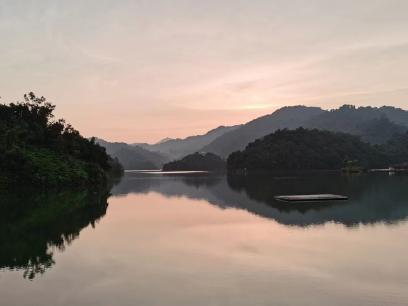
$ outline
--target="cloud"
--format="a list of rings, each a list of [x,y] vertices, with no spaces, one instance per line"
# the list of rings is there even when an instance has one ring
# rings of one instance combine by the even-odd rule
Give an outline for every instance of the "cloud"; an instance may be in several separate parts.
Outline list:
[[[86,134],[111,133],[122,139],[128,138],[158,139],[168,136],[184,136],[181,127],[186,126],[189,130],[185,132],[194,134],[217,125],[244,122],[284,105],[305,104],[330,107],[349,102],[360,104],[389,104],[403,107],[407,104],[408,55],[408,20],[406,16],[408,1],[287,1],[203,1],[199,3],[182,1],[82,1],[80,6],[74,1],[16,1],[0,2],[0,54],[2,58],[0,73],[0,94],[5,97],[19,97],[27,90],[34,89],[40,94],[49,95],[57,103],[61,116],[74,123]],[[92,119],[82,113],[93,108]],[[106,122],[103,132],[96,122]],[[157,121],[160,121],[161,131],[156,131]],[[125,135],[111,131],[116,129]]]

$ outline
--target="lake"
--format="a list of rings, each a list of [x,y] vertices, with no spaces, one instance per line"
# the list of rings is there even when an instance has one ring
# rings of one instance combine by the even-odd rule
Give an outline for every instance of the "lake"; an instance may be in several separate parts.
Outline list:
[[[43,193],[27,192],[3,193],[0,197],[0,305],[108,305],[221,305],[262,305],[408,305],[408,176],[368,175],[350,176],[316,173],[286,173],[228,176],[219,174],[193,173],[127,172],[108,194],[101,192],[72,191]],[[350,196],[348,201],[309,205],[280,203],[274,200],[275,195],[331,193]]]

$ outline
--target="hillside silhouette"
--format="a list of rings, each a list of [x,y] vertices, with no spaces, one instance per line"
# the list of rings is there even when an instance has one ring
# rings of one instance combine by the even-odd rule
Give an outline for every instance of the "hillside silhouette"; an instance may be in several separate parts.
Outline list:
[[[355,161],[364,168],[373,168],[388,167],[391,162],[400,162],[396,159],[392,160],[385,147],[376,146],[363,142],[359,137],[352,135],[343,133],[318,130],[316,129],[310,130],[302,128],[294,130],[279,130],[255,141],[251,143],[242,151],[235,152],[230,155],[227,162],[229,170],[243,169],[252,170],[338,170],[345,166],[345,161]]]
[[[149,151],[140,146],[136,145],[131,145],[121,142],[110,142],[97,138],[97,143],[106,148],[107,153],[114,157],[118,159],[125,169],[132,170],[138,169],[141,170],[150,170],[161,169],[163,164],[169,161],[169,158],[165,155],[158,152]]]
[[[19,184],[64,186],[69,185],[93,185],[106,184],[108,175],[113,173],[120,174],[122,170],[117,160],[112,158],[106,153],[105,149],[96,143],[94,138],[88,139],[82,137],[80,133],[62,119],[54,120],[53,114],[55,106],[47,101],[44,97],[38,97],[32,92],[24,96],[24,101],[10,104],[0,104],[0,185]]]
[[[286,107],[279,109],[273,113],[256,119],[244,124],[238,128],[219,137],[207,146],[203,147],[200,151],[212,152],[222,157],[226,157],[232,152],[244,149],[247,144],[257,139],[272,133],[279,129],[295,129],[299,127],[310,128],[348,133],[355,135],[360,136],[362,140],[374,144],[384,144],[396,133],[402,133],[408,130],[408,111],[397,108],[385,106],[380,108],[368,107],[361,107],[357,108],[350,105],[345,105],[337,109],[329,111],[314,107],[298,106]]]
[[[183,158],[179,160],[173,161],[168,163],[163,166],[163,171],[221,171],[225,170],[226,166],[226,162],[218,156],[214,154],[210,153],[202,153],[196,152],[196,153],[188,155]]]

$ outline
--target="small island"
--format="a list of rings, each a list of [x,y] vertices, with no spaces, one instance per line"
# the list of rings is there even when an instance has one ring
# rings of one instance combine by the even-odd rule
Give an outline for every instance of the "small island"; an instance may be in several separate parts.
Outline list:
[[[164,164],[163,171],[224,171],[226,167],[226,162],[220,157],[212,153],[204,153],[196,152],[196,153],[188,155],[181,159]]]
[[[105,148],[96,143],[94,138],[89,139],[85,138],[75,129],[70,124],[66,124],[63,119],[55,120],[53,113],[56,106],[46,101],[45,97],[38,97],[32,92],[23,96],[25,101],[21,102],[0,105],[0,186],[21,185],[21,184],[39,186],[86,186],[105,185],[110,175],[119,175],[124,171],[117,160],[112,158],[106,153]]]

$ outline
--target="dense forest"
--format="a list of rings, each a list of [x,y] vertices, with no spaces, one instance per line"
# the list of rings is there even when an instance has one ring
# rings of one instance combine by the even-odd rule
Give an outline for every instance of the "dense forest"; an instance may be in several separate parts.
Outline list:
[[[62,119],[54,120],[53,112],[56,106],[47,101],[44,97],[38,97],[32,92],[23,96],[25,101],[0,105],[0,185],[8,185],[24,183],[36,185],[58,186],[63,185],[97,185],[105,183],[109,174],[118,174],[122,172],[121,167],[117,160],[112,159],[100,145],[96,144],[94,139],[87,139],[81,136],[80,133]]]
[[[210,153],[197,153],[192,154],[188,155],[181,159],[176,161],[169,162],[163,166],[163,171],[220,171],[225,170],[226,166],[225,161],[218,156],[214,154]]]
[[[353,161],[363,168],[368,168],[387,167],[393,164],[402,163],[408,161],[408,134],[395,134],[386,144],[380,145],[372,145],[362,141],[359,137],[343,133],[338,133],[314,129],[310,130],[302,128],[294,130],[283,129],[250,143],[243,151],[238,151],[233,153],[228,157],[227,166],[229,170],[243,169],[254,170],[335,170],[342,169],[347,161]]]

